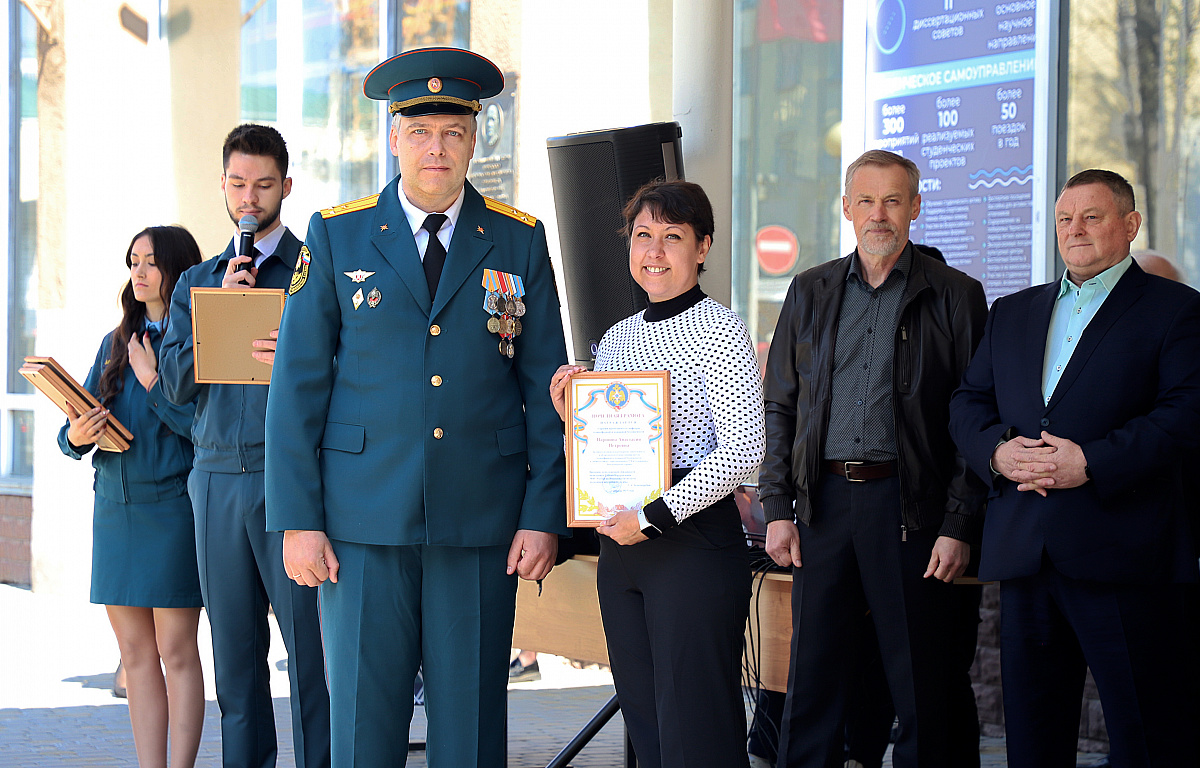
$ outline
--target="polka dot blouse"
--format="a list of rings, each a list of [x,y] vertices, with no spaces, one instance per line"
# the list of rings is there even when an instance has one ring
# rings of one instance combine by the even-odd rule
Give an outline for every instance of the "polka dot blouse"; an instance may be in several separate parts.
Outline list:
[[[685,478],[667,490],[662,499],[678,522],[722,499],[754,473],[765,454],[765,434],[762,384],[748,331],[738,314],[696,290],[694,303],[683,302],[685,308],[663,319],[647,320],[645,310],[610,327],[599,344],[595,371],[669,370],[671,390],[670,430],[672,467],[693,469]]]

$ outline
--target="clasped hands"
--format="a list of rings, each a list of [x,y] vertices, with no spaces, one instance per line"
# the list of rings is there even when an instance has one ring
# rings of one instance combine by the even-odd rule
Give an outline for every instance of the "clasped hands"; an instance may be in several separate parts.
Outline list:
[[[1088,481],[1086,470],[1087,462],[1080,445],[1070,440],[1042,431],[1039,439],[1019,436],[998,445],[992,456],[991,465],[996,472],[1017,483],[1018,491],[1033,491],[1046,498],[1049,489],[1066,489],[1080,486]]]

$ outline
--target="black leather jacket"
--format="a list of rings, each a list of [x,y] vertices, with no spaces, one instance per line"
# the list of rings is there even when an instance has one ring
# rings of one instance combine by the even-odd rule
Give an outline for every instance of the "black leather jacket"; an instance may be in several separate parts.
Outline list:
[[[937,525],[939,534],[976,543],[987,489],[959,455],[949,433],[949,402],[983,333],[988,308],[980,282],[915,250],[901,306],[893,365],[893,401],[902,502],[902,521],[906,531]],[[766,520],[797,519],[808,526],[813,518],[812,498],[823,475],[824,444],[830,416],[833,355],[843,291],[851,260],[850,256],[809,269],[794,278],[783,305],[769,353],[765,375],[767,450],[758,483]]]

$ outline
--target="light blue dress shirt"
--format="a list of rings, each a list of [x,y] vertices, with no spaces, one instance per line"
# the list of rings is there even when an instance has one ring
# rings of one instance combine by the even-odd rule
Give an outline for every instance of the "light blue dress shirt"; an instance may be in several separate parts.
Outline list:
[[[1068,273],[1064,273],[1053,311],[1046,340],[1042,385],[1044,403],[1048,404],[1061,377],[1078,345],[1079,338],[1113,289],[1132,263],[1132,257],[1127,255],[1123,260],[1078,287],[1071,281]]]

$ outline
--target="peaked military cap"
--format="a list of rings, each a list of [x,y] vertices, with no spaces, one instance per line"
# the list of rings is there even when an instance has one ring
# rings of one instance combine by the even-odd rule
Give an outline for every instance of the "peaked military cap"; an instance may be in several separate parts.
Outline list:
[[[368,98],[391,101],[389,112],[410,116],[434,114],[472,114],[481,111],[480,99],[496,96],[504,87],[503,73],[489,60],[468,50],[444,47],[414,49],[394,56],[376,66],[364,79],[363,91]]]

